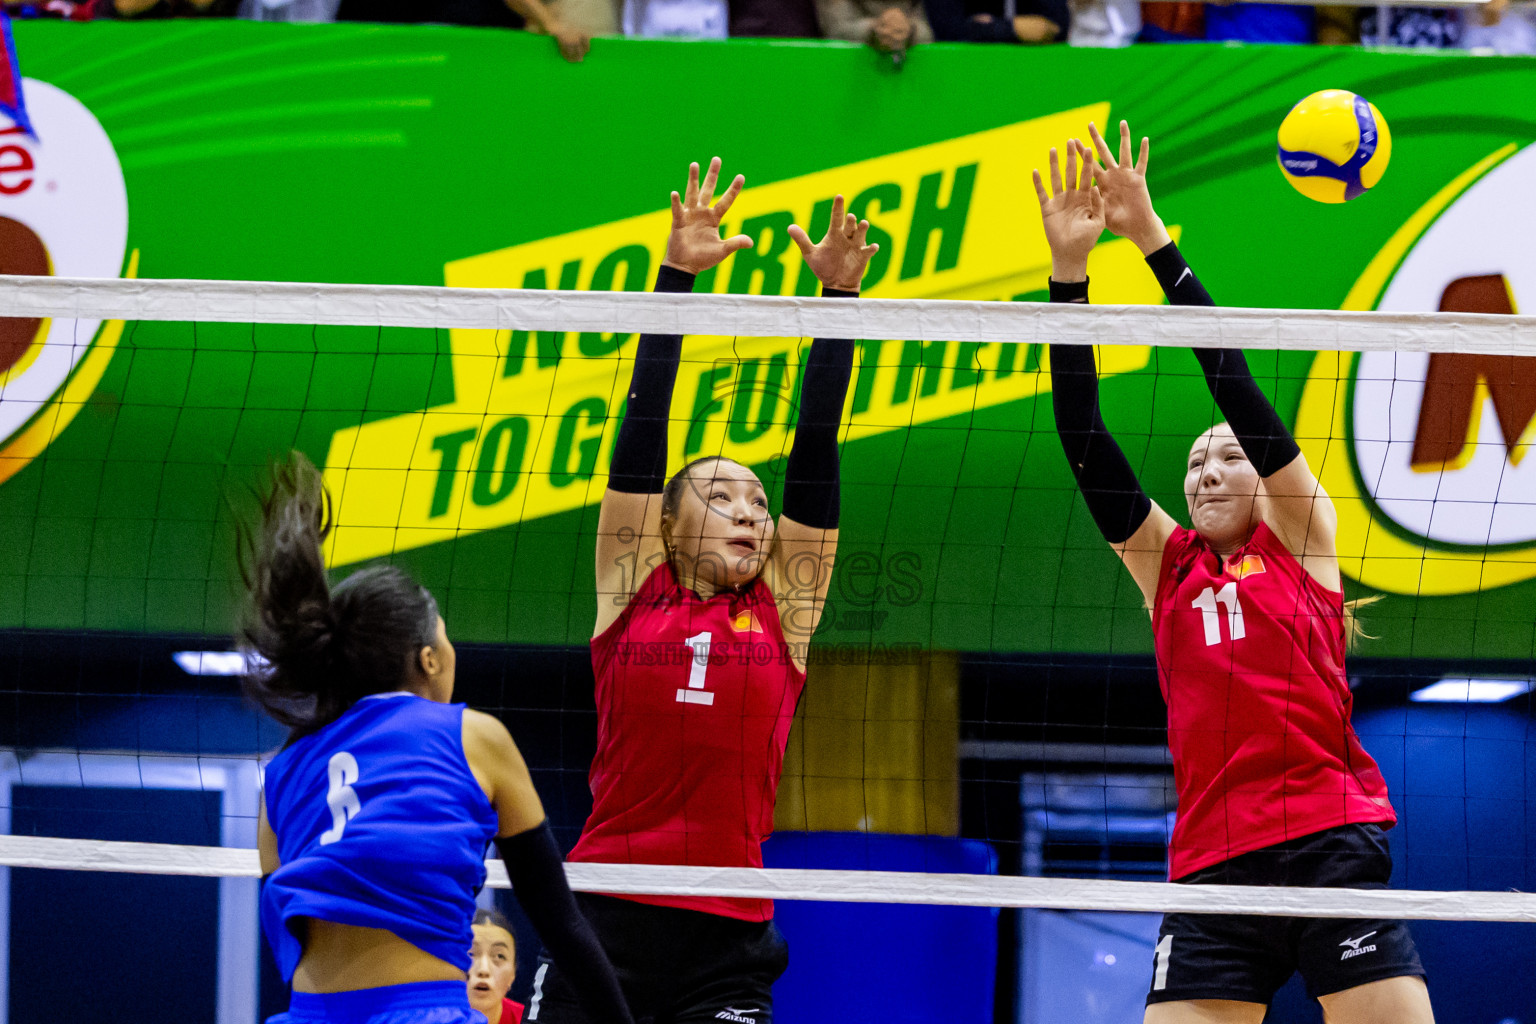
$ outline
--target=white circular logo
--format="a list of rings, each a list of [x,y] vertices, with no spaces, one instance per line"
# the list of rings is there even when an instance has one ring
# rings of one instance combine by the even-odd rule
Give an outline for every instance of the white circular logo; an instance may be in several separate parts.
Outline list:
[[[0,128],[0,273],[114,278],[123,272],[128,222],[127,196],[121,166],[105,130],[86,107],[73,97],[48,83],[24,78],[21,88],[37,140],[15,127]],[[95,320],[46,320],[0,317],[0,444],[17,433],[59,391],[91,347],[101,323]]]
[[[1436,543],[1463,546],[1522,544],[1536,540],[1536,460],[1525,459],[1536,423],[1536,357],[1377,352],[1363,354],[1358,361],[1351,410],[1354,453],[1362,482],[1382,512],[1411,533]],[[1536,201],[1536,147],[1529,147],[1495,168],[1448,207],[1408,253],[1377,306],[1381,311],[1536,312]]]

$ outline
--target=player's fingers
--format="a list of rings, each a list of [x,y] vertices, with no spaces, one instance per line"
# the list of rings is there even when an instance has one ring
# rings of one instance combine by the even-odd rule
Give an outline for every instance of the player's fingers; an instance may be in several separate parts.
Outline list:
[[[681,228],[683,220],[683,209],[682,202],[677,191],[672,191],[671,196],[672,224],[674,228]]]
[[[842,224],[842,233],[845,238],[851,239],[857,230],[859,221],[852,213],[845,213]]]
[[[1049,165],[1052,196],[1060,195],[1063,190],[1062,180],[1059,159],[1057,150],[1053,147],[1049,152]]]
[[[721,165],[720,158],[714,156],[711,160],[701,188],[700,199],[701,204],[707,206],[712,203]]]
[[[834,198],[828,224],[828,234],[841,229],[844,219],[845,204],[843,195],[837,194]]]
[[[1149,137],[1143,137],[1141,144],[1140,151],[1136,167],[1137,171],[1144,176],[1146,172],[1149,160],[1150,142]]]
[[[866,247],[866,241],[869,228],[869,224],[867,220],[860,220],[857,224],[853,239],[854,245],[862,250]]]
[[[800,250],[803,256],[808,259],[812,256],[813,247],[805,230],[797,224],[792,224],[787,228],[787,233]]]
[[[1120,144],[1119,163],[1123,166],[1129,166],[1131,162],[1131,145],[1128,121],[1122,120],[1120,126]]]
[[[714,207],[717,217],[723,218],[729,210],[744,186],[744,175],[737,174],[724,194]]]
[[[1089,135],[1093,148],[1099,159],[1106,167],[1111,168],[1115,167],[1116,163],[1096,125],[1090,122],[1089,127]]]
[[[1090,206],[1092,213],[1096,216],[1103,216],[1105,207],[1102,194],[1096,185],[1091,190],[1091,202]]]
[[[1077,152],[1075,140],[1069,140],[1064,179],[1065,187],[1069,190],[1075,191],[1079,189],[1077,166]]]
[[[752,237],[742,234],[724,240],[724,245],[728,254],[743,249],[751,248],[753,245]]]
[[[699,178],[700,170],[697,162],[691,162],[689,170],[689,176],[683,200],[685,206],[691,206],[697,201],[699,190]]]
[[[1043,208],[1049,199],[1043,183],[1040,171],[1034,168],[1032,175],[1033,181],[1037,194],[1040,203]]]

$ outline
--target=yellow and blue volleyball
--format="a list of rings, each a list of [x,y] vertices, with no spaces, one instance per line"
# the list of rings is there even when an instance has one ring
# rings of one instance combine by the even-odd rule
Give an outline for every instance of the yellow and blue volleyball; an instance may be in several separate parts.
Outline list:
[[[1278,135],[1278,163],[1287,181],[1307,198],[1326,203],[1342,203],[1359,197],[1379,182],[1391,158],[1391,138],[1387,123],[1377,108],[1361,97],[1346,90],[1324,90],[1309,95],[1294,106],[1281,123]]]

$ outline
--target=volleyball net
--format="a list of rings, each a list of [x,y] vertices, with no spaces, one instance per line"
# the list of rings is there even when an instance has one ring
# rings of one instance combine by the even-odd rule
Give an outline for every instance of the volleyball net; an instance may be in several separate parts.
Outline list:
[[[1524,462],[1536,413],[1536,317],[1479,313],[1396,313],[610,293],[0,276],[0,305],[17,340],[0,385],[0,513],[13,540],[1,565],[0,858],[17,921],[16,869],[218,878],[229,900],[253,902],[259,768],[283,737],[238,698],[243,660],[230,643],[241,601],[234,533],[270,460],[301,449],[323,470],[338,520],[326,554],[337,576],[376,559],[403,565],[436,595],[459,653],[457,698],[503,719],[525,753],[556,829],[569,846],[585,819],[595,728],[590,661],[596,514],[640,332],[685,334],[669,434],[669,469],[722,452],[758,472],[776,510],[811,338],[859,339],[842,435],[842,514],[837,566],[787,755],[766,869],[569,864],[572,886],[583,891],[1122,913],[1171,912],[1523,923],[1535,920],[1536,781],[1530,694],[1536,675],[1536,629],[1528,584],[1536,572],[1536,471]],[[1396,811],[1394,891],[1175,885],[1162,881],[1177,801],[1143,599],[1089,519],[1054,434],[1048,344],[1096,344],[1104,418],[1154,500],[1186,522],[1183,480],[1190,442],[1219,418],[1189,347],[1242,348],[1335,505],[1347,597],[1381,597],[1362,613],[1368,635],[1348,664],[1356,730],[1386,777]]]

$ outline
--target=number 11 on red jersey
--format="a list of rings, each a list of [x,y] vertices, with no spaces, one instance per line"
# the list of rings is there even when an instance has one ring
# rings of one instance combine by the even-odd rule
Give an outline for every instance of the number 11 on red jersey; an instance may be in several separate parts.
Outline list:
[[[1242,608],[1237,596],[1237,581],[1229,582],[1218,591],[1208,586],[1192,603],[1193,607],[1201,611],[1205,643],[1208,647],[1219,644],[1222,639],[1218,604],[1225,606],[1227,611],[1228,631],[1233,641],[1244,639],[1245,633]]]

